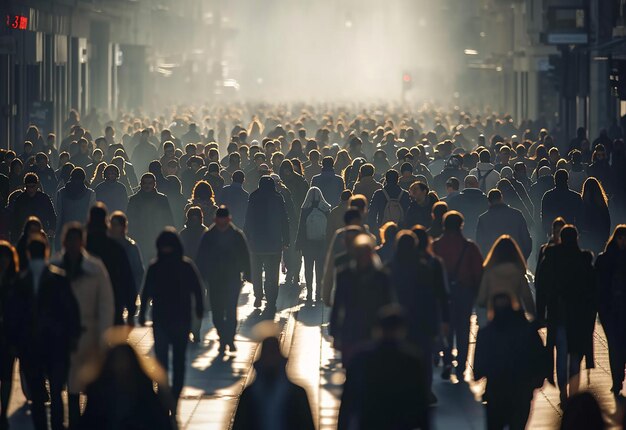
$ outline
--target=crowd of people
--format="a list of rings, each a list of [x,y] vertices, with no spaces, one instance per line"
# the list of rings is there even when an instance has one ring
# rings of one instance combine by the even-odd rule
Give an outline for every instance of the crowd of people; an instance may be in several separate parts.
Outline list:
[[[525,429],[535,391],[547,381],[557,386],[565,415],[575,414],[591,403],[578,389],[583,357],[587,368],[594,367],[593,341],[597,315],[607,337],[613,395],[620,402],[626,362],[626,224],[626,157],[622,129],[612,128],[591,141],[582,127],[570,142],[559,142],[541,122],[514,123],[512,117],[424,107],[374,106],[354,108],[331,106],[234,105],[209,108],[177,108],[161,115],[126,113],[105,121],[94,111],[84,118],[72,110],[58,137],[29,126],[25,139],[0,154],[0,430],[9,428],[7,413],[15,364],[19,360],[23,388],[30,401],[34,429],[100,429],[173,428],[184,381],[188,343],[203,343],[201,322],[209,310],[219,338],[219,354],[236,354],[237,306],[243,282],[252,282],[255,307],[269,320],[274,320],[280,288],[303,288],[304,303],[330,307],[329,333],[346,372],[338,429],[407,429],[431,427],[430,408],[438,401],[431,387],[437,367],[442,379],[460,383],[487,378],[484,401],[488,429]],[[245,389],[233,423],[236,429],[314,428],[305,390],[287,380],[284,357],[275,338],[267,338],[256,365],[257,380]],[[111,347],[105,339],[110,328],[143,325],[151,318],[155,356],[168,377],[156,377],[127,343]],[[473,314],[479,327],[473,359],[468,358]],[[90,380],[82,375],[95,362],[102,370]],[[581,420],[563,419],[563,428],[573,428]],[[61,393],[67,389],[67,418]],[[591,428],[605,428],[601,416]],[[81,394],[88,398],[81,412]],[[545,327],[546,343],[538,334]],[[49,424],[45,403],[50,402]]]

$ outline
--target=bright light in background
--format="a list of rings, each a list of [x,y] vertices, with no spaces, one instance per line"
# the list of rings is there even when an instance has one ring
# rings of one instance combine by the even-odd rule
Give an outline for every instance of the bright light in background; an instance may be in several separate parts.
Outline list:
[[[353,24],[351,20],[346,20],[345,23],[345,27],[348,28],[352,28]]]
[[[465,49],[464,52],[465,55],[478,55],[478,51],[473,49]]]

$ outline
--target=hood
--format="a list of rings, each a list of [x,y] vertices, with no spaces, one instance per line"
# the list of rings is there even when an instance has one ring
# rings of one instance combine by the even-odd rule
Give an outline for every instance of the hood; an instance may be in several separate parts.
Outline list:
[[[262,176],[259,181],[259,191],[263,193],[276,193],[276,187],[275,182],[271,177],[266,175],[267,176]]]

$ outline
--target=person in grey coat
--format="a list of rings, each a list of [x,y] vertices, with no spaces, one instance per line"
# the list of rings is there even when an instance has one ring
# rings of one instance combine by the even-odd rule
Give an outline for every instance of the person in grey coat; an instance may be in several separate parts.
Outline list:
[[[56,243],[57,249],[60,249],[61,243],[61,234],[64,224],[75,221],[84,224],[87,220],[89,209],[96,203],[96,193],[85,185],[85,171],[80,167],[75,167],[70,174],[70,179],[66,185],[58,191],[56,202],[57,215],[56,230]]]
[[[500,190],[494,189],[488,193],[489,209],[479,217],[476,233],[477,243],[483,255],[487,255],[493,244],[501,235],[510,235],[517,243],[525,258],[528,259],[532,250],[532,241],[525,218],[520,211],[507,205],[504,201]]]
[[[135,282],[136,287],[143,285],[143,280],[145,269],[143,260],[140,249],[134,240],[127,235],[127,227],[128,221],[125,214],[119,210],[111,214],[109,232],[110,237],[119,243],[125,249],[131,268]]]
[[[104,170],[104,178],[106,179],[95,187],[96,200],[104,203],[110,212],[119,211],[126,212],[128,203],[128,191],[125,185],[120,182],[119,181],[120,174],[119,169],[116,165],[110,164]]]

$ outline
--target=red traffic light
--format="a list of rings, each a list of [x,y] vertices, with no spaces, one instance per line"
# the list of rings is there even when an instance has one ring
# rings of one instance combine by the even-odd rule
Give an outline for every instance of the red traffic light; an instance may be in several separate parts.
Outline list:
[[[404,83],[405,82],[408,83],[412,81],[412,78],[410,74],[408,73],[404,73],[402,78]]]

